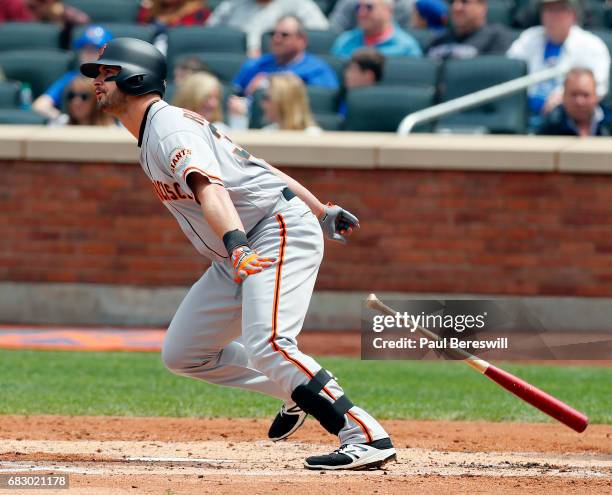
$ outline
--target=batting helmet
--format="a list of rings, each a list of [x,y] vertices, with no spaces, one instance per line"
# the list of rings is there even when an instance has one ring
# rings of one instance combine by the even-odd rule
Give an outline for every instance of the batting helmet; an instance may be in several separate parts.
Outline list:
[[[125,93],[138,96],[150,93],[158,93],[163,97],[165,92],[167,71],[165,57],[151,44],[135,38],[115,38],[101,48],[98,60],[94,62],[82,64],[80,68],[82,74],[91,78],[96,78],[102,65],[119,67],[120,71],[116,76],[108,77],[107,80],[116,82],[118,88]]]

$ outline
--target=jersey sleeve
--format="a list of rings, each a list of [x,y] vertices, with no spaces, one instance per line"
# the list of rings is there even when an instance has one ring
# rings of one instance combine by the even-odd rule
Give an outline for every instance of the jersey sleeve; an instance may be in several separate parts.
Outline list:
[[[159,158],[165,171],[173,176],[185,191],[190,191],[186,178],[192,173],[197,173],[205,177],[212,183],[224,186],[219,163],[213,151],[203,136],[189,131],[174,132],[160,142],[160,154]]]

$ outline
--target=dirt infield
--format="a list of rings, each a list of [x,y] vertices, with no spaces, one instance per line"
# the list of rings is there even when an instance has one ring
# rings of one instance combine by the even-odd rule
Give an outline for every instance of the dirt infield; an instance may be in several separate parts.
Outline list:
[[[612,491],[612,426],[592,425],[582,436],[558,425],[472,422],[415,421],[385,421],[398,449],[398,461],[384,471],[331,473],[304,470],[301,465],[305,456],[330,450],[336,441],[313,421],[309,421],[291,440],[277,444],[264,440],[268,421],[251,419],[112,418],[105,417],[0,416],[0,472],[69,473],[70,490],[44,490],[39,493],[101,494],[290,493],[298,494],[375,493],[535,493],[603,493]]]

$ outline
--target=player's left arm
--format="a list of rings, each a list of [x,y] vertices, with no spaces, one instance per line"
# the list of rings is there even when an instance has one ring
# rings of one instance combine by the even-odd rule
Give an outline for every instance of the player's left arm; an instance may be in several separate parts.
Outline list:
[[[344,243],[346,242],[345,236],[349,236],[353,230],[359,228],[359,221],[357,217],[339,206],[329,203],[325,206],[313,193],[290,176],[268,164],[269,168],[274,174],[283,179],[290,189],[310,208],[313,213],[320,221],[323,231],[328,238]]]

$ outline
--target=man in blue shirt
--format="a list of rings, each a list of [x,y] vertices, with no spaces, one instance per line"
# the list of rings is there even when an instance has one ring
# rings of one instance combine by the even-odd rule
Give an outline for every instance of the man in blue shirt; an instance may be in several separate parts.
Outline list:
[[[331,54],[344,59],[350,58],[353,52],[359,48],[370,46],[376,48],[379,52],[388,57],[399,56],[421,56],[422,52],[418,42],[409,34],[393,23],[393,0],[360,0],[356,7],[357,8],[358,28],[345,32],[338,37],[332,47]]]
[[[246,62],[232,82],[242,94],[249,95],[259,88],[268,74],[283,72],[292,72],[303,80],[306,85],[327,87],[335,90],[339,85],[337,77],[333,69],[323,60],[306,52],[307,42],[308,42],[304,27],[298,18],[291,16],[284,16],[277,23],[271,40],[270,53]]]
[[[68,71],[57,80],[41,95],[33,102],[32,108],[38,112],[52,119],[56,118],[61,114],[60,109],[65,88],[72,82],[72,80],[80,75],[80,71]],[[92,25],[87,28],[80,37],[73,42],[73,49],[78,53],[79,65],[96,60],[98,57],[98,50],[112,39],[112,34],[100,26]]]

